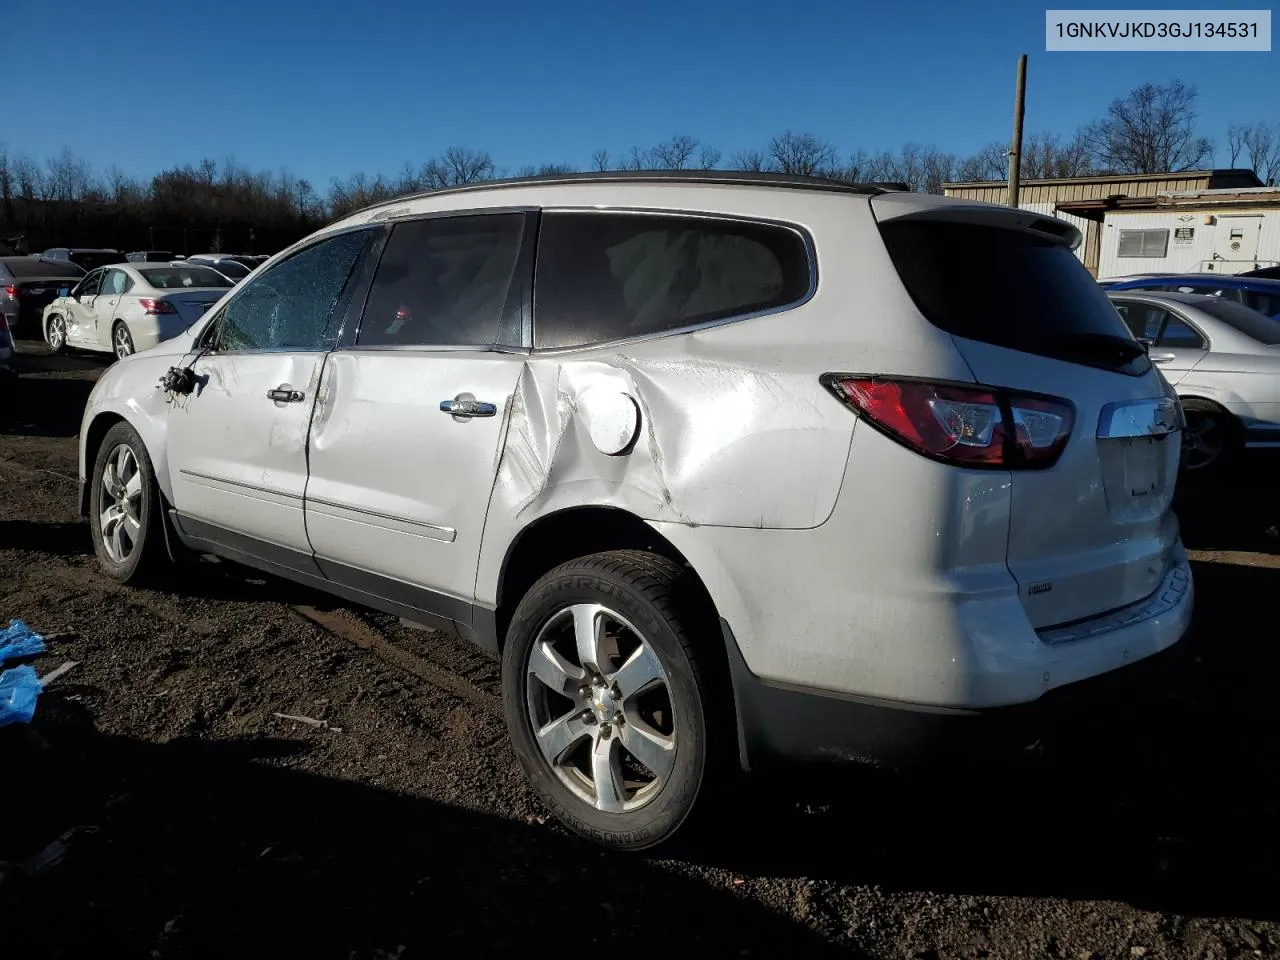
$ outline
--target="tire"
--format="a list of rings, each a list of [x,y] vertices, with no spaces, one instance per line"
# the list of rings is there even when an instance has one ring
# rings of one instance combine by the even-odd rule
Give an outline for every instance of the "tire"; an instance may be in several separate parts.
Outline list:
[[[126,324],[121,321],[117,321],[113,328],[112,337],[113,352],[117,359],[124,359],[135,352],[135,346],[130,332]]]
[[[108,431],[99,449],[90,478],[89,518],[95,553],[102,571],[109,577],[121,583],[136,584],[154,580],[167,556],[164,539],[162,506],[159,488],[147,450],[137,431],[126,422],[119,422]],[[106,483],[108,469],[113,470],[114,482]],[[107,487],[122,491],[122,495],[113,497]]]
[[[51,354],[56,355],[63,353],[66,349],[67,342],[65,318],[55,313],[49,317],[45,327],[45,339]]]
[[[715,684],[715,660],[693,646],[697,633],[720,643],[714,619],[681,566],[656,554],[629,550],[594,554],[565,563],[543,576],[520,601],[507,633],[502,666],[504,710],[513,747],[531,785],[552,814],[575,833],[620,852],[647,850],[669,841],[686,822],[717,772],[724,754]],[[579,624],[603,622],[602,654],[585,670],[577,641]],[[607,764],[608,779],[594,775]],[[599,671],[605,682],[592,679]]]
[[[1235,458],[1240,448],[1240,427],[1238,421],[1228,413],[1210,404],[1192,400],[1183,403],[1187,426],[1182,442],[1182,456],[1180,468],[1183,473],[1207,476],[1217,473],[1229,465]]]

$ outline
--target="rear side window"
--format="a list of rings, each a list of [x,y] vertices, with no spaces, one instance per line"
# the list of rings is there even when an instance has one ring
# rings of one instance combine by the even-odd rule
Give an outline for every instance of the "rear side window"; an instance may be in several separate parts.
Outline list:
[[[1198,309],[1212,316],[1245,335],[1263,344],[1270,345],[1280,345],[1280,321],[1241,304],[1221,298],[1196,304]]]
[[[1016,230],[975,224],[908,219],[889,221],[880,228],[890,256],[910,296],[925,317],[936,326],[956,336],[1033,354],[1136,374],[1148,369],[1144,354],[1109,299],[1070,249],[1060,244]]]
[[[540,228],[535,285],[534,346],[541,348],[566,348],[660,333],[794,304],[808,295],[811,279],[807,246],[798,231],[774,224],[671,215],[596,213],[545,213]]]
[[[1243,294],[1246,303],[1254,309],[1269,317],[1275,317],[1280,315],[1280,295],[1276,294],[1249,290],[1245,290]]]
[[[499,343],[516,344],[519,339],[525,285],[515,284],[526,222],[523,214],[493,214],[431,218],[397,224],[385,246],[362,318],[357,342],[358,346],[485,346]]]

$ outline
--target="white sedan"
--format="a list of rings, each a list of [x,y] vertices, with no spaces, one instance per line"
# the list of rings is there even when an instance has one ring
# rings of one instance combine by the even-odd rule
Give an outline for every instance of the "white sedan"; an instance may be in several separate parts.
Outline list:
[[[198,319],[233,286],[232,282],[209,267],[154,263],[121,263],[93,269],[71,289],[66,289],[42,311],[45,340],[55,354],[67,348],[113,353],[120,359],[180,334]]]

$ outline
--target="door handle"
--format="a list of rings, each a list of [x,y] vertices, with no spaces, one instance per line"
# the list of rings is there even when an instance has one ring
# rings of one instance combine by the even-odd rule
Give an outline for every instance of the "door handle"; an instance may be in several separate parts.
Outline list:
[[[293,389],[287,385],[282,385],[276,389],[267,390],[266,397],[274,402],[300,402],[304,400],[305,394],[301,391]]]
[[[490,417],[496,414],[497,408],[495,404],[480,401],[460,395],[457,399],[441,401],[439,407],[440,411],[459,418],[482,417]]]
[[[1159,354],[1152,354],[1148,356],[1152,363],[1166,363],[1174,361],[1177,357],[1171,353],[1161,353]]]

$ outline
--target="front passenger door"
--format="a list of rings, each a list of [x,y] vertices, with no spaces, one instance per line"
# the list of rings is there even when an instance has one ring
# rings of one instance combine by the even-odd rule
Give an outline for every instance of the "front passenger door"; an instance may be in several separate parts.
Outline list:
[[[315,573],[303,515],[303,499],[307,478],[307,437],[325,358],[338,336],[370,245],[383,230],[380,226],[332,234],[296,252],[244,285],[211,320],[199,343],[205,349],[191,365],[198,385],[191,395],[175,396],[170,406],[167,448],[173,498],[180,528],[218,553],[241,555],[293,569]]]
[[[94,303],[94,321],[96,325],[96,340],[103,349],[113,349],[112,336],[113,321],[122,296],[132,285],[128,276],[120,269],[112,268],[105,271],[100,291]]]
[[[95,303],[99,293],[105,270],[100,268],[92,271],[84,277],[71,293],[66,304],[67,340],[69,345],[98,348]]]

